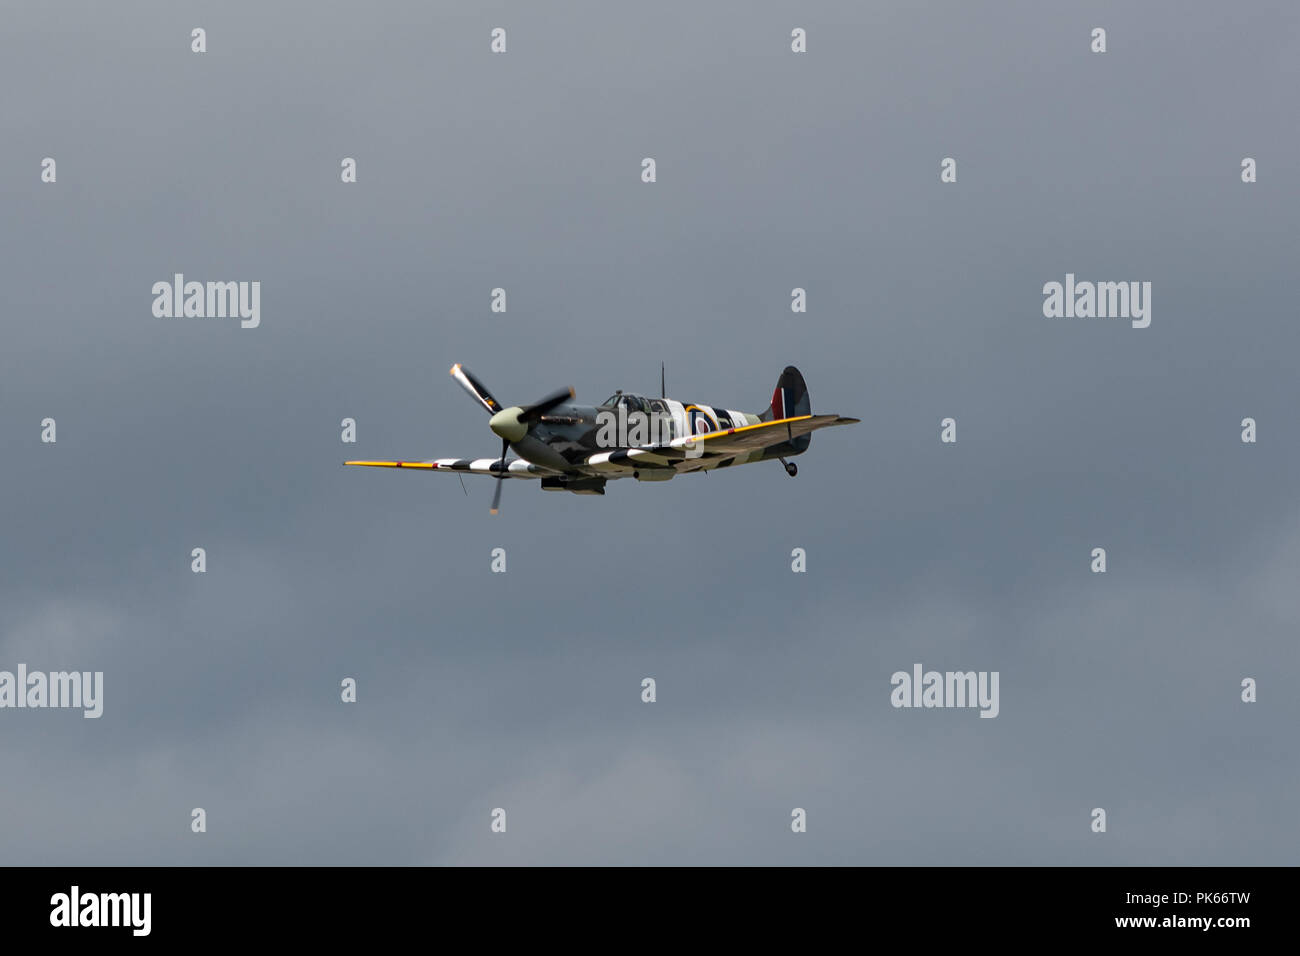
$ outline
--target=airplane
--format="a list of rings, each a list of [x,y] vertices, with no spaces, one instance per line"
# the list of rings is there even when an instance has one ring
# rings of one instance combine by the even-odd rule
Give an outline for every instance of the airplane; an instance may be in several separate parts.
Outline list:
[[[425,470],[488,475],[496,479],[490,514],[499,514],[503,479],[539,479],[542,490],[604,496],[606,481],[629,477],[642,481],[664,481],[685,473],[702,472],[760,461],[779,460],[791,478],[797,474],[797,464],[785,460],[807,451],[813,430],[860,421],[832,414],[814,416],[802,374],[792,365],[781,372],[768,409],[756,414],[664,398],[648,398],[619,390],[598,406],[577,405],[573,388],[563,388],[530,405],[504,407],[469,370],[456,363],[449,373],[490,416],[489,427],[502,441],[499,459],[440,459],[420,461],[346,461],[344,465]],[[506,460],[512,448],[520,457]]]

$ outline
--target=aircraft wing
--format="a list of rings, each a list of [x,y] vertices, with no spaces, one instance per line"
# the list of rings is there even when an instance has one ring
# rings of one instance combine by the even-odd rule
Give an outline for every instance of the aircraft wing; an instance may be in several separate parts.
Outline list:
[[[502,472],[500,459],[493,458],[475,459],[461,459],[446,458],[428,461],[345,461],[344,465],[453,472],[496,476]],[[506,460],[504,474],[510,478],[540,478],[557,473],[551,470],[517,458]]]
[[[638,466],[663,467],[706,457],[729,457],[749,453],[826,427],[857,423],[858,419],[832,415],[802,415],[751,425],[734,427],[688,438],[678,438],[663,444],[594,454],[587,459],[586,464],[597,471],[615,472]]]

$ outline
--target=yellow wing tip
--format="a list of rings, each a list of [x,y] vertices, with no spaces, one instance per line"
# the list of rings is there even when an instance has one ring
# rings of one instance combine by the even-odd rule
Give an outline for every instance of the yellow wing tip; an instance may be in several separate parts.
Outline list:
[[[412,469],[435,469],[439,466],[434,462],[406,461],[368,461],[358,460],[356,461],[345,461],[343,465]]]

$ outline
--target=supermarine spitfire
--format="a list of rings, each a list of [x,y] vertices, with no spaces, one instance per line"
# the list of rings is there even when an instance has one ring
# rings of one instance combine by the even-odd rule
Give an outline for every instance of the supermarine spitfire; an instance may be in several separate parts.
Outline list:
[[[807,451],[813,430],[860,421],[836,415],[813,415],[803,375],[793,366],[784,368],[767,409],[757,414],[662,398],[649,398],[619,391],[598,406],[577,405],[572,388],[564,388],[531,405],[503,407],[476,377],[458,363],[449,373],[491,417],[488,426],[502,441],[499,459],[440,459],[421,461],[347,461],[346,465],[427,470],[488,475],[497,479],[490,513],[498,514],[503,478],[539,479],[543,490],[603,496],[607,480],[629,477],[642,481],[665,481],[681,474],[775,459],[781,462],[790,476],[798,474],[796,464],[785,460]],[[507,459],[512,448],[520,457]]]

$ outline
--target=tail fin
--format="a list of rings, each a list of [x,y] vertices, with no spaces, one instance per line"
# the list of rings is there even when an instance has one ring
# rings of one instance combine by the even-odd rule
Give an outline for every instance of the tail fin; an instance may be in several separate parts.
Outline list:
[[[759,415],[760,421],[770,421],[811,414],[811,403],[805,382],[799,370],[793,366],[787,366],[783,371],[774,390],[769,408]],[[790,454],[802,453],[810,445],[811,435],[805,434],[794,438],[781,446],[783,451],[787,445]]]
[[[811,405],[805,381],[798,369],[788,365],[781,374],[772,396],[770,407],[758,417],[763,421],[769,421],[801,415],[811,414]]]

